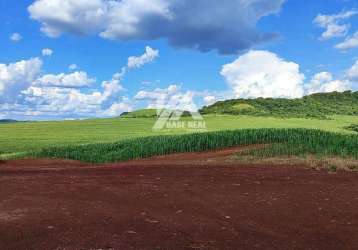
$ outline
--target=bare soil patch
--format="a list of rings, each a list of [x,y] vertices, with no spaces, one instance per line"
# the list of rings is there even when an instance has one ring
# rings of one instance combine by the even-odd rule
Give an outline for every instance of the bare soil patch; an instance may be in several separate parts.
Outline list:
[[[333,173],[326,170],[317,170],[299,166],[277,166],[271,163],[259,164],[251,164],[235,163],[231,155],[243,149],[237,148],[213,152],[185,154],[180,154],[116,164],[92,165],[73,161],[47,160],[27,160],[2,162],[0,166],[0,249],[185,249],[358,249],[358,174],[354,172],[340,171]]]

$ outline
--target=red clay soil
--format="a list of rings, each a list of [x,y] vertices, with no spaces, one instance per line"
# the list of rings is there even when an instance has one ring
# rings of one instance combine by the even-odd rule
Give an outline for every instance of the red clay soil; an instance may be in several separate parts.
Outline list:
[[[41,160],[28,160],[0,162],[0,250],[34,249],[38,250],[49,249],[205,249],[358,249],[358,173],[340,172],[333,174],[323,170],[313,170],[302,167],[227,164],[223,157],[229,154],[221,152],[195,154],[182,154],[139,161],[99,166],[71,161]]]

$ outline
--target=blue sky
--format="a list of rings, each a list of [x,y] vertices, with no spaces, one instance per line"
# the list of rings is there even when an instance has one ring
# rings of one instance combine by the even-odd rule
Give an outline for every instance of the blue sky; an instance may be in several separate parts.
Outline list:
[[[352,90],[357,90],[358,74],[358,32],[358,11],[358,4],[351,0],[319,0],[311,1],[289,0],[228,0],[224,1],[182,0],[111,0],[32,0],[14,1],[0,0],[1,15],[0,40],[0,118],[31,119],[56,119],[116,116],[123,112],[139,108],[175,108],[192,109],[224,99],[235,98],[276,97],[296,98],[310,93]],[[48,49],[53,52],[45,55],[42,49]],[[133,66],[128,63],[131,57],[135,62]],[[69,69],[70,64],[76,64],[77,68]]]

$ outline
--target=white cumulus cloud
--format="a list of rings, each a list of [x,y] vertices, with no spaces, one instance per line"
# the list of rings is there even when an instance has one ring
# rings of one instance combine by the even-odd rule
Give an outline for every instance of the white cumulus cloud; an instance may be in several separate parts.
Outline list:
[[[358,84],[358,59],[353,66],[348,70],[346,74],[348,79],[354,82],[357,82]]]
[[[39,20],[42,24],[41,30],[49,36],[52,37],[57,37],[65,32],[69,32],[81,34],[88,34],[100,31],[107,21],[106,21],[108,14],[108,9],[112,3],[116,5],[115,1],[93,0],[37,0],[27,8],[32,19]]]
[[[36,85],[49,86],[59,87],[74,88],[87,87],[94,83],[96,80],[92,78],[89,77],[86,72],[80,71],[76,72],[75,72],[68,74],[63,73],[55,75],[56,74],[47,74],[42,76],[38,79],[35,82]]]
[[[221,73],[236,94],[236,97],[245,98],[269,97],[280,98],[293,98],[302,97],[304,94],[304,82],[305,76],[300,71],[299,65],[293,62],[286,61],[270,51],[250,51],[231,63],[223,66]]]
[[[334,92],[334,91],[339,92],[343,92],[351,89],[352,87],[350,81],[345,79],[339,80],[334,80],[332,74],[328,72],[321,72],[316,74],[312,77],[312,78],[308,86],[307,87],[307,94],[321,93]]]
[[[128,60],[127,67],[130,69],[139,68],[146,64],[151,62],[155,60],[158,56],[159,58],[159,51],[151,48],[152,47],[147,46],[143,55],[139,56],[132,56],[128,58]]]
[[[102,87],[104,90],[102,97],[106,100],[114,96],[124,89],[122,85],[121,86],[121,81],[122,75],[118,73],[117,73],[113,75],[111,80],[107,81],[105,81],[102,83]]]
[[[346,50],[351,49],[357,47],[358,47],[358,31],[351,36],[347,37],[344,41],[336,45],[335,48],[342,50]]]
[[[77,64],[70,64],[68,68],[70,71],[73,71],[77,69],[78,68]]]
[[[111,105],[108,109],[104,111],[104,115],[112,117],[118,116],[122,114],[124,112],[129,112],[133,110],[133,107],[131,103],[127,98],[122,98],[124,99],[119,102],[116,102]]]
[[[212,95],[207,95],[209,96],[205,96],[203,99],[204,103],[204,105],[208,106],[213,104],[217,101],[217,97]]]
[[[198,109],[194,102],[195,93],[191,91],[182,91],[181,85],[173,84],[165,88],[157,88],[153,90],[143,90],[138,92],[134,98],[136,100],[141,100],[149,102],[147,108],[158,109],[180,110],[193,111],[197,111]]]
[[[42,65],[42,61],[38,58],[33,58],[28,60],[23,60],[18,62],[7,64],[0,64],[0,100],[12,99],[24,89],[31,85],[34,80],[38,77],[41,71]]]
[[[23,38],[21,34],[17,33],[14,33],[10,35],[10,40],[14,42],[18,42],[22,40]]]
[[[138,69],[149,63],[153,62],[155,59],[159,57],[159,50],[154,49],[148,46],[146,46],[145,51],[142,55],[138,56],[130,56],[127,61],[127,65],[123,67],[122,66],[121,72],[118,72],[116,77],[119,78],[123,77],[127,72],[134,69]]]
[[[54,51],[48,48],[44,48],[42,51],[42,55],[45,56],[52,56],[53,52]]]
[[[351,25],[346,23],[342,23],[343,21],[348,19],[352,17],[353,16],[358,14],[358,11],[353,10],[349,11],[345,11],[338,14],[330,15],[324,15],[320,14],[314,19],[314,23],[318,26],[326,30],[323,34],[322,32],[321,38],[322,40],[326,40],[337,37],[341,37],[346,36],[351,26]]]

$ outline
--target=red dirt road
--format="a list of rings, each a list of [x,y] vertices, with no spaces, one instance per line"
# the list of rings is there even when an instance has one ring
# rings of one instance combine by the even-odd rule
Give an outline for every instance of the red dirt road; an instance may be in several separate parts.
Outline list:
[[[0,250],[35,249],[171,249],[358,249],[358,173],[340,172],[333,174],[323,170],[310,170],[303,167],[248,166],[225,162],[225,156],[231,152],[221,152],[211,153],[176,155],[126,163],[96,166],[70,161],[36,160],[0,162]]]

